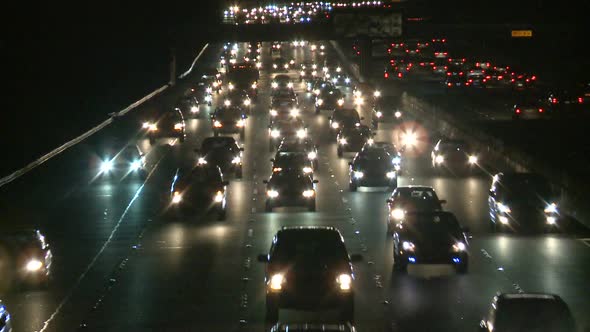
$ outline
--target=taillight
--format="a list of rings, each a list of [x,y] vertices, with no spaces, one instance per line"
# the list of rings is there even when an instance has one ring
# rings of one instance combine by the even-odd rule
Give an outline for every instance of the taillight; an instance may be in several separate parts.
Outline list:
[[[521,112],[521,110],[517,108],[516,111],[517,114],[520,114]]]
[[[503,78],[504,77],[500,75],[499,77],[498,75],[498,80],[502,80]]]
[[[582,104],[584,100],[583,99],[582,97],[578,97],[578,103],[581,104]]]
[[[536,80],[536,76],[533,75],[531,78],[531,80]]]
[[[463,74],[463,72],[460,72],[459,75],[462,76]]]
[[[384,73],[384,78],[387,78],[385,79],[389,78],[389,73],[387,72]]]
[[[556,98],[551,98],[551,103],[553,104],[557,104],[558,103],[558,99]]]
[[[448,85],[449,87],[453,85],[451,83],[447,83],[447,87]]]
[[[538,109],[539,113],[543,113],[543,109],[541,108]]]
[[[399,77],[397,78],[402,78],[402,74],[400,71],[397,76]]]
[[[449,72],[447,72],[447,76],[451,76],[451,73]]]
[[[433,70],[436,70],[438,68],[435,66],[433,66]]]

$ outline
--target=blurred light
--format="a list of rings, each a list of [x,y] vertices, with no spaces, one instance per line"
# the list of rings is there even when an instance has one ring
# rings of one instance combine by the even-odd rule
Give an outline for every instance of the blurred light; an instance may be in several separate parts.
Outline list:
[[[26,265],[26,270],[29,272],[36,272],[40,270],[43,266],[43,262],[39,261],[41,260],[34,259],[32,259],[28,261]]]

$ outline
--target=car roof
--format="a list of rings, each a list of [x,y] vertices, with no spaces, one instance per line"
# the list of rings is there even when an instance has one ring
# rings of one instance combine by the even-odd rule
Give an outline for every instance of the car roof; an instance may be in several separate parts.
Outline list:
[[[549,293],[503,293],[497,296],[498,300],[507,300],[528,299],[551,300],[558,301],[562,302],[562,298],[557,295]]]

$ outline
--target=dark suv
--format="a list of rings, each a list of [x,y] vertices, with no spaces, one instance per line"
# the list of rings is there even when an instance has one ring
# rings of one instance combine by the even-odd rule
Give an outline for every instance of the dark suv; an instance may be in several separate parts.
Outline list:
[[[353,283],[355,278],[351,262],[363,259],[358,255],[349,256],[342,236],[336,228],[330,227],[284,227],[275,235],[268,255],[259,255],[258,260],[267,263],[265,280],[266,286],[266,321],[270,323],[278,322],[280,308],[307,310],[329,309],[336,308],[340,309],[340,320],[353,322],[354,318],[354,296]]]

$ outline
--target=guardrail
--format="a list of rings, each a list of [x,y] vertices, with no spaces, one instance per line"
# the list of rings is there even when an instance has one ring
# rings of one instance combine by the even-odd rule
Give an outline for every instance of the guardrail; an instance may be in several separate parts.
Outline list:
[[[53,158],[98,132],[114,122],[114,118],[120,117],[137,108],[141,105],[168,89],[171,85],[167,84],[157,89],[126,107],[118,112],[109,113],[109,118],[101,123],[75,138],[63,144],[51,151],[47,153],[23,167],[0,179],[0,188],[14,181],[27,173],[40,166],[49,160]],[[183,79],[191,73],[196,63],[202,55],[209,45],[210,44],[205,44],[192,63],[191,67],[178,78]]]

